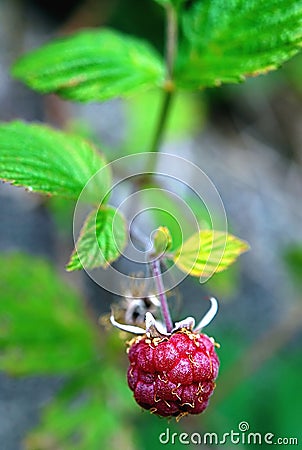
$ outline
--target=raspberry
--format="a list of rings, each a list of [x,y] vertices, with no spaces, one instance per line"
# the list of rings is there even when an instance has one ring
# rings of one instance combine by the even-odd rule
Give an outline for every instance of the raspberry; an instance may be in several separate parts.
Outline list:
[[[142,336],[132,339],[129,344],[128,355],[130,363],[127,375],[129,388],[134,392],[134,398],[140,406],[160,416],[176,416],[181,417],[187,414],[199,414],[205,410],[215,387],[215,380],[218,374],[219,362],[213,341],[206,335],[195,333],[185,328],[180,328],[169,336],[160,337]]]

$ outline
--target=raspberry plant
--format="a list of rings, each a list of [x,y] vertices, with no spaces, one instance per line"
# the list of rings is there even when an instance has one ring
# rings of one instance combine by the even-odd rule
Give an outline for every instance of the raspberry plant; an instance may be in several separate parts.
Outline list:
[[[236,83],[244,81],[245,77],[263,74],[275,69],[299,51],[302,40],[301,26],[302,2],[283,0],[233,0],[225,3],[220,0],[156,0],[165,11],[167,26],[164,58],[146,41],[108,29],[83,30],[75,34],[58,38],[21,57],[12,68],[13,76],[42,94],[55,93],[64,99],[80,102],[92,102],[121,97],[126,99],[143,91],[157,89],[162,93],[162,107],[150,147],[136,150],[158,154],[175,95],[181,91],[192,91],[217,87],[224,83]],[[212,392],[218,368],[218,360],[211,340],[200,332],[202,327],[194,331],[191,322],[181,322],[177,328],[171,319],[161,275],[163,264],[173,263],[186,274],[197,277],[208,277],[217,272],[227,269],[248,246],[244,241],[223,231],[203,228],[178,245],[177,238],[162,223],[153,238],[153,250],[148,256],[148,262],[157,286],[156,293],[163,319],[160,330],[156,324],[143,329],[132,324],[119,324],[112,315],[112,322],[124,330],[143,335],[133,341],[129,350],[130,366],[127,378],[139,404],[163,415],[177,415],[190,412],[201,412],[206,406],[208,398]],[[53,129],[45,125],[16,122],[0,124],[0,179],[44,195],[77,200],[89,181],[82,200],[93,208],[83,225],[74,250],[67,265],[67,270],[105,268],[119,257],[127,244],[131,230],[124,217],[109,201],[114,174],[94,144],[77,135]],[[175,353],[175,360],[171,366],[171,372],[181,360],[190,367],[191,372],[181,381],[168,375],[156,359],[161,347],[168,360]],[[139,186],[146,189],[154,179],[156,159],[152,157],[144,169],[145,174]],[[139,355],[152,351],[151,365],[146,369],[148,357]],[[179,346],[194,346],[189,353],[185,350],[174,350]],[[197,405],[194,400],[202,391],[204,395]],[[204,374],[197,376],[193,370],[204,370]],[[196,363],[206,356],[205,363]],[[209,364],[216,369],[207,371]],[[37,368],[37,372],[43,372],[45,368]]]

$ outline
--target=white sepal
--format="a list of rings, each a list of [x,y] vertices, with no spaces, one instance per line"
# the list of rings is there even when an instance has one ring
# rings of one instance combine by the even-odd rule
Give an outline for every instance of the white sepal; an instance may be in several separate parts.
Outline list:
[[[212,321],[216,314],[218,310],[218,304],[217,300],[213,297],[212,297],[208,300],[210,300],[211,304],[210,308],[203,318],[201,320],[194,329],[194,332],[198,332],[199,331],[206,326]]]
[[[140,335],[146,334],[144,333],[146,332],[143,328],[132,325],[121,324],[115,320],[113,314],[110,317],[110,321],[112,325],[120,329],[120,330],[135,334]]]

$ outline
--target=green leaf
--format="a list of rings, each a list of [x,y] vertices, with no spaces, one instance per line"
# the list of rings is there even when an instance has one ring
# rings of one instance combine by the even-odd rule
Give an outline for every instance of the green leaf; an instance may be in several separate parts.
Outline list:
[[[78,270],[84,268],[89,269],[93,269],[98,267],[102,267],[106,268],[110,263],[119,257],[127,242],[126,223],[123,217],[115,208],[107,206],[102,206],[101,208],[92,211],[87,218],[83,226],[76,244],[75,249],[66,268],[69,271]]]
[[[264,2],[260,0],[231,0],[226,2],[222,0],[202,0],[193,5],[183,16],[183,25],[184,41],[176,63],[175,77],[178,86],[188,88],[201,88],[215,86],[225,83],[237,82],[241,81],[247,76],[254,76],[276,69],[284,62],[294,55],[301,48],[302,40],[302,2],[294,0],[268,0]]]
[[[227,269],[237,258],[241,253],[246,252],[249,248],[247,242],[241,240],[233,235],[218,231],[210,230],[203,230],[190,237],[175,253],[173,259],[176,265],[184,272],[192,276],[203,277],[207,277]]]
[[[79,137],[54,130],[46,126],[35,124],[28,124],[16,121],[11,123],[0,125],[0,178],[18,186],[23,186],[29,190],[49,195],[59,195],[69,198],[77,199],[82,190],[88,181],[95,173],[106,165],[104,158],[98,153],[92,144]],[[101,171],[100,176],[96,176],[85,191],[84,200],[94,203],[102,201],[110,186],[110,172],[107,168]]]
[[[38,258],[14,255],[0,257],[1,272],[0,283],[1,298],[0,307],[0,370],[13,375],[52,374],[70,374],[79,371],[98,358],[98,350],[96,345],[98,337],[85,311],[82,300],[75,291],[60,280],[56,272],[45,261]]]
[[[43,259],[22,255],[0,256],[1,273],[0,282],[1,297],[0,308],[0,370],[12,375],[65,375],[69,378],[58,395],[44,410],[40,424],[26,439],[26,448],[44,450],[52,448],[86,450],[99,450],[101,441],[104,448],[117,449],[126,447],[135,449],[132,425],[128,419],[139,411],[125,380],[125,373],[120,364],[124,344],[115,332],[112,336],[102,330],[102,338],[86,312],[83,301],[73,289],[60,280],[55,270]]]
[[[164,78],[164,69],[162,61],[154,49],[145,41],[106,29],[99,30],[91,29],[69,36],[57,39],[20,58],[13,68],[13,75],[24,82],[33,89],[43,93],[55,92],[64,98],[77,101],[97,101],[119,96],[123,97],[141,90],[162,85]]]
[[[86,372],[74,378],[66,384],[60,394],[46,407],[40,425],[26,438],[26,446],[27,450],[38,449],[61,448],[65,450],[100,450],[100,442],[104,448],[115,450],[122,448],[128,448],[135,449],[134,442],[134,430],[127,418],[133,416],[137,409],[127,385],[123,371],[118,368],[103,362],[90,367]]]

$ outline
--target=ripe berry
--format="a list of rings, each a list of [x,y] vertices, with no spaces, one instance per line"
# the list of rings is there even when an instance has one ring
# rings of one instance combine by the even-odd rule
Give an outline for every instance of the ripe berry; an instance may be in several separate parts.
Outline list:
[[[130,362],[127,378],[130,389],[134,392],[135,399],[140,406],[160,416],[176,416],[181,417],[188,414],[199,414],[205,410],[215,387],[215,380],[218,374],[219,360],[215,351],[214,341],[204,334],[195,333],[185,327],[173,332],[170,336],[156,337],[148,335],[140,336],[131,340],[129,344],[128,355]]]

